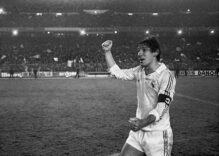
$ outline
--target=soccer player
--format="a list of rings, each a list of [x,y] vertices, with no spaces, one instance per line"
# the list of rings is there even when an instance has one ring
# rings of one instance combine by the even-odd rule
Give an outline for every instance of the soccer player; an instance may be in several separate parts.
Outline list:
[[[76,72],[75,79],[78,78],[78,80],[80,76],[80,72],[79,65],[76,69]]]
[[[9,71],[10,77],[8,78],[14,78],[14,71],[13,66],[12,68],[11,66]]]
[[[110,72],[114,76],[119,79],[126,80],[135,80],[137,87],[137,104],[136,117],[129,119],[130,126],[130,130],[129,135],[121,151],[120,156],[170,156],[172,148],[173,140],[173,136],[171,127],[170,122],[169,110],[170,104],[173,99],[175,88],[176,81],[174,76],[171,71],[167,68],[165,64],[159,62],[161,52],[159,44],[155,37],[149,37],[139,43],[137,49],[140,65],[136,67],[129,69],[120,69],[118,65],[114,61],[111,51],[112,45],[112,41],[108,40],[102,43],[102,48],[104,52],[106,61]]]
[[[35,80],[36,78],[37,80],[37,74],[38,70],[36,66],[33,70]]]

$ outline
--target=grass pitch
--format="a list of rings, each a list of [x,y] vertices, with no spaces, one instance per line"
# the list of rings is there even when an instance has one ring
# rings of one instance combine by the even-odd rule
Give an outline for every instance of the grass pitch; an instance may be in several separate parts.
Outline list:
[[[106,156],[115,153],[119,153],[128,135],[129,130],[128,125],[128,119],[135,116],[136,104],[136,89],[135,82],[112,79],[20,79],[0,79],[0,155],[3,156],[92,156]],[[174,136],[173,156],[182,156],[199,155],[203,156],[212,155],[219,155],[219,151],[217,147],[219,146],[219,100],[218,96],[219,88],[219,82],[217,78],[181,78],[177,80],[175,97],[170,109],[171,120]]]

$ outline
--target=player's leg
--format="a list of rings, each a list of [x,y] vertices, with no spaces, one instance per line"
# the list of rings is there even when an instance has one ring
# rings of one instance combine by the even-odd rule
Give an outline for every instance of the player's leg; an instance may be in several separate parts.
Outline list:
[[[144,149],[147,156],[170,156],[171,154],[172,147],[173,143],[173,137],[172,130],[170,127],[169,129],[162,131],[145,132],[144,140],[145,144],[145,145]]]
[[[119,156],[146,156],[144,152],[138,150],[132,146],[127,143],[125,143]]]
[[[129,133],[129,137],[127,139],[125,144],[124,145],[120,154],[120,156],[145,156],[145,154],[141,144],[141,140],[143,139],[142,137],[143,132],[139,131],[138,132],[130,131]]]

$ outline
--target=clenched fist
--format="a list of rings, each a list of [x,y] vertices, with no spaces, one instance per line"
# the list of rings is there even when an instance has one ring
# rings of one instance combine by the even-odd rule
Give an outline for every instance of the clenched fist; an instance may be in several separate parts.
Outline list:
[[[142,127],[143,129],[143,120],[139,119],[135,117],[134,118],[130,118],[129,121],[130,125],[129,125],[131,129],[132,130],[136,132],[137,131],[141,129]]]
[[[110,40],[108,40],[102,43],[102,48],[104,52],[112,51],[111,50],[113,42]]]

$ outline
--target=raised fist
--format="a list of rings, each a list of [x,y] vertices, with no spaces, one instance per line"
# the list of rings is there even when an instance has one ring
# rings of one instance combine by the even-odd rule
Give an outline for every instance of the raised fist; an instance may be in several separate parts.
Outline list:
[[[111,51],[112,46],[113,42],[110,40],[108,40],[102,43],[102,48],[104,51],[105,52]]]

